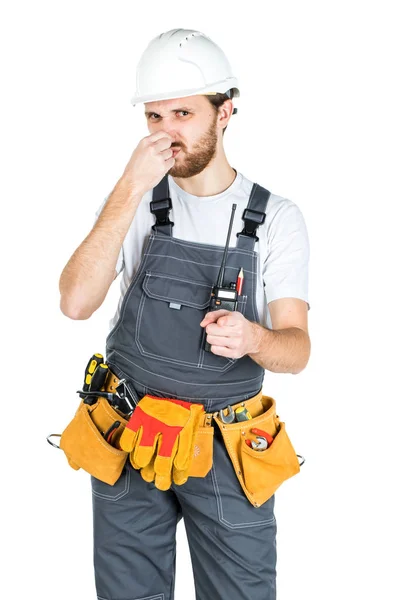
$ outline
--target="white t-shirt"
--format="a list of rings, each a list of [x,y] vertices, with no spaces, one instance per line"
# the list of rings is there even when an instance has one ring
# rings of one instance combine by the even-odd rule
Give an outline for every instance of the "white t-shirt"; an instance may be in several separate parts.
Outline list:
[[[253,249],[260,254],[259,263],[261,270],[258,276],[257,289],[257,306],[262,325],[271,329],[272,325],[268,308],[268,303],[279,298],[292,297],[306,301],[309,309],[308,294],[309,239],[303,215],[297,205],[291,201],[271,193],[266,210],[266,218],[264,224],[258,227],[256,234],[259,238]],[[229,244],[230,248],[236,246],[236,233],[242,230],[244,226],[242,215],[247,205],[253,183],[238,171],[235,180],[226,190],[213,196],[199,197],[188,193],[179,187],[169,174],[168,179],[172,208],[168,216],[174,224],[172,231],[173,237],[194,242],[225,246],[233,202],[237,204]],[[121,294],[116,312],[109,324],[111,330],[117,322],[123,298],[139,265],[146,240],[155,222],[155,217],[150,211],[149,203],[152,199],[152,190],[148,190],[143,197],[137,209],[120,251],[115,269],[119,273],[123,270],[123,276],[120,284]],[[96,221],[110,194],[104,200],[96,212]]]

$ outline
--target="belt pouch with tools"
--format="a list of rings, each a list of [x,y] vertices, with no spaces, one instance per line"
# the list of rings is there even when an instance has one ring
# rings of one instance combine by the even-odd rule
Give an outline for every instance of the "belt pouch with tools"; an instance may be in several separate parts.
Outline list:
[[[114,484],[120,477],[129,453],[124,451],[119,447],[119,440],[126,425],[128,416],[115,403],[116,396],[115,391],[118,386],[119,380],[102,361],[102,355],[98,354],[93,356],[86,369],[83,390],[78,390],[79,394],[82,399],[71,422],[66,427],[62,434],[52,434],[46,438],[50,444],[63,450],[70,466],[76,470],[83,469],[96,478],[110,485]],[[51,436],[56,436],[60,438],[59,446],[50,441]],[[92,364],[92,371],[93,375],[89,373],[89,364]],[[122,407],[127,410],[126,404]]]
[[[72,420],[61,435],[60,442],[60,447],[64,452],[71,467],[77,470],[81,468],[100,480],[113,486],[120,476],[128,455],[128,453],[118,448],[118,442],[127,421],[111,407],[105,398],[100,397],[92,406],[81,402]],[[106,441],[104,434],[117,421],[121,422],[112,437],[112,444]]]
[[[233,405],[231,414],[235,414],[236,409],[245,407],[252,417],[247,420],[236,422],[226,422],[225,412],[221,416],[218,412],[213,414],[214,420],[219,428],[239,482],[248,500],[254,507],[259,507],[267,501],[284,481],[299,472],[304,460],[300,463],[297,455],[287,434],[284,422],[280,421],[276,411],[276,404],[274,399],[264,395],[260,391],[257,395],[243,402]],[[266,448],[261,450],[247,444],[247,440],[256,442],[256,436],[250,431],[254,428],[258,431],[263,430],[265,434],[264,440],[268,438],[269,442]]]

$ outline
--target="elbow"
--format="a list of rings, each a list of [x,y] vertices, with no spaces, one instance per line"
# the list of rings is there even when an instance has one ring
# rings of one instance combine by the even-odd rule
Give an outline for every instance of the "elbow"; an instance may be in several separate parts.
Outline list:
[[[93,313],[93,310],[89,310],[89,308],[80,306],[61,296],[60,303],[60,309],[63,314],[69,318],[75,320],[88,320]]]
[[[304,370],[306,365],[302,366],[304,367],[299,367],[295,369],[294,368],[292,369],[291,374],[296,375],[300,373]]]
[[[309,354],[306,359],[300,364],[299,364],[292,368],[292,369],[291,373],[295,375],[301,373],[306,367],[308,363],[309,359]]]
[[[305,369],[308,364],[310,358],[311,350],[311,344],[309,336],[307,334],[307,342],[302,352],[301,361],[299,357],[299,359],[297,363],[292,369],[291,373],[295,375],[300,373]]]

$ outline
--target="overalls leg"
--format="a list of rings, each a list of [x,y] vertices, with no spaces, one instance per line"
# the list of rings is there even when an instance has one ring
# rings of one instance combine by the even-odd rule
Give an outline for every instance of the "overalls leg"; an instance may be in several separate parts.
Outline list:
[[[148,600],[174,600],[176,546],[176,528],[181,516],[181,508],[173,490],[159,491],[153,483],[144,482],[138,470],[133,469],[128,460],[121,476],[113,487],[92,477],[94,541],[94,562],[96,590],[99,600],[133,600],[141,598]]]
[[[276,537],[277,527],[274,512],[275,495],[259,508],[255,508],[246,498],[236,477],[222,439],[215,430],[214,449],[214,463],[209,473],[203,478],[191,478],[182,486],[173,486],[182,507],[183,514],[192,563],[197,600],[276,600]]]

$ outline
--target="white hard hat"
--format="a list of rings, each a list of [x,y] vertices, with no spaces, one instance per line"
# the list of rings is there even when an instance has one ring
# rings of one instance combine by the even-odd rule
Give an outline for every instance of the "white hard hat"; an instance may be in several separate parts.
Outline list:
[[[185,29],[172,29],[152,39],[143,53],[138,64],[136,74],[136,93],[131,99],[133,106],[142,102],[149,102],[209,93],[226,93],[232,89],[231,97],[239,97],[238,80],[233,76],[230,64],[220,47],[204,34],[198,31]]]

